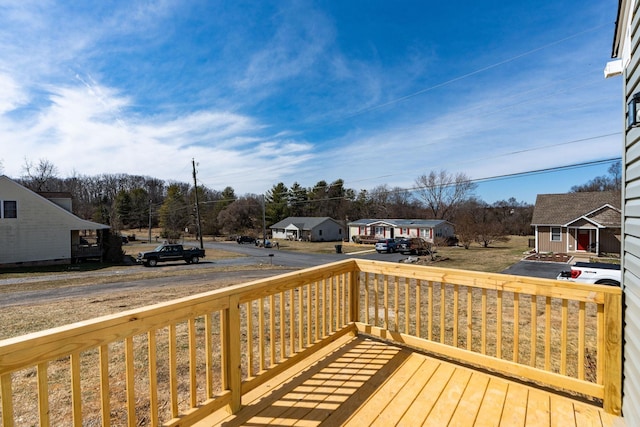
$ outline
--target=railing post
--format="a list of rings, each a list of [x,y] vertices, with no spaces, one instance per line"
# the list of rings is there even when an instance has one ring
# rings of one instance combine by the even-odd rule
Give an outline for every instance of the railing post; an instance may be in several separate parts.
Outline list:
[[[350,283],[349,285],[350,289],[349,296],[350,299],[349,304],[349,322],[357,322],[359,319],[359,308],[360,286],[361,276],[359,273],[359,269],[355,267],[355,262],[354,267],[349,275],[350,279]]]
[[[229,297],[229,308],[224,310],[224,314],[221,319],[223,323],[222,329],[224,334],[222,341],[224,358],[225,382],[223,388],[229,390],[231,394],[231,399],[228,407],[229,413],[235,413],[239,411],[241,407],[242,388],[241,379],[241,346],[239,294],[234,294]]]
[[[2,427],[14,427],[13,401],[12,384],[12,380],[11,373],[6,373],[8,374],[0,375],[0,389],[1,407],[3,416],[2,421]]]
[[[617,415],[621,414],[622,361],[622,298],[621,294],[612,294],[606,293],[604,306],[605,330],[603,331],[605,339],[603,363],[604,363],[604,375],[603,379],[604,391],[603,408],[606,412]]]

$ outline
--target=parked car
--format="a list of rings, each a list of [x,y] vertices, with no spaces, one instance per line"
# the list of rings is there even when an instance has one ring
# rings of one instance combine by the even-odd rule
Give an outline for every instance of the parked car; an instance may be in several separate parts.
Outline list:
[[[255,241],[255,245],[259,247],[271,248],[272,246],[272,244],[270,240],[268,239],[256,239]]]
[[[236,240],[238,244],[245,244],[243,243],[254,244],[256,241],[256,239],[250,236],[246,236],[242,235],[241,236],[237,236]]]
[[[387,253],[396,252],[397,250],[397,243],[394,239],[388,238],[386,239],[379,239],[375,245],[375,248],[378,253],[387,252]]]
[[[399,243],[398,247],[398,251],[404,254],[426,255],[431,253],[431,245],[425,239],[421,238],[410,238],[408,239],[404,239]]]
[[[616,286],[620,286],[621,278],[620,264],[596,263],[577,262],[572,266],[570,270],[562,271],[557,278],[559,280],[566,280],[583,283],[594,284],[599,284]]]
[[[205,257],[205,250],[193,247],[191,248],[185,248],[179,244],[162,244],[154,249],[153,251],[140,252],[136,259],[137,263],[142,264],[148,267],[155,267],[160,262],[175,261],[182,260],[189,264],[194,263],[198,263],[200,259]]]

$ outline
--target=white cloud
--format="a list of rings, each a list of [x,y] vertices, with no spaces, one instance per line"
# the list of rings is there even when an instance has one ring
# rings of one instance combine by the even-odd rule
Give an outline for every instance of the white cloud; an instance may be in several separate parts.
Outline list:
[[[24,92],[21,87],[12,76],[5,74],[0,74],[0,115],[9,112],[26,103],[28,99],[27,95]]]

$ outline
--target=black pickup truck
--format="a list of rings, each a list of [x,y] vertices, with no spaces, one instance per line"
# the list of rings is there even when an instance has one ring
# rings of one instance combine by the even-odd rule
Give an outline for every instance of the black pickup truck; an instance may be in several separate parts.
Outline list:
[[[153,251],[141,252],[137,256],[136,261],[141,264],[152,267],[156,266],[158,262],[175,261],[184,260],[187,264],[198,263],[201,258],[205,257],[205,251],[194,247],[186,248],[179,244],[164,244],[155,248]]]

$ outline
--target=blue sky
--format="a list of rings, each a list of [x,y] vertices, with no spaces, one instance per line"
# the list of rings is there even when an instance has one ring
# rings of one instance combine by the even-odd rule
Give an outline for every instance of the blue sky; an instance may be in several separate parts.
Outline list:
[[[236,194],[263,193],[279,182],[309,186],[342,178],[349,189],[369,189],[383,184],[411,188],[418,176],[443,169],[481,179],[620,157],[622,148],[622,78],[604,79],[603,70],[610,57],[617,1],[470,1],[448,2],[404,1],[108,1],[58,2],[43,0],[0,0],[0,159],[3,173],[11,177],[21,177],[25,161],[49,160],[62,176],[124,173],[191,182],[191,159],[198,163],[198,180],[211,189],[235,188]],[[533,203],[536,194],[562,192],[607,172],[609,162],[595,166],[480,183],[476,194],[489,203],[510,197]]]

